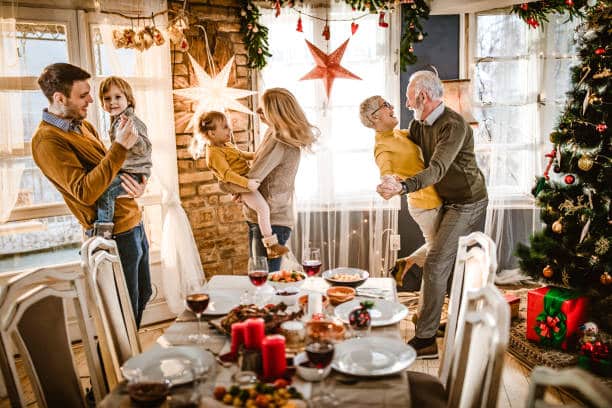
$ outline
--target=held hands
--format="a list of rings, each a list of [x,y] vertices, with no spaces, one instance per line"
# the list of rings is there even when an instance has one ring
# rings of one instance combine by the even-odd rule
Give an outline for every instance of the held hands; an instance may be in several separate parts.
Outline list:
[[[377,187],[376,190],[379,194],[382,197],[386,200],[388,200],[402,191],[401,178],[397,176],[386,175],[382,177],[381,182]]]
[[[120,177],[122,181],[122,186],[127,194],[119,196],[118,198],[125,198],[123,197],[132,198],[137,198],[143,195],[145,191],[148,180],[146,176],[143,176],[143,180],[142,183],[139,183],[130,176],[129,175],[121,174]]]
[[[251,191],[257,191],[261,183],[259,180],[255,179],[249,179],[247,184],[247,188]]]
[[[138,133],[131,118],[125,117],[127,116],[123,116],[119,119],[120,121],[117,131],[115,141],[120,144],[125,148],[129,150],[136,142],[138,139]]]

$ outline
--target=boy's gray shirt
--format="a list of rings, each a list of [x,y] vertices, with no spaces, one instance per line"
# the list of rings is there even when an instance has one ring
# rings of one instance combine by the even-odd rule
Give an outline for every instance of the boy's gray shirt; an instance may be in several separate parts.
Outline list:
[[[132,107],[128,107],[124,112],[118,115],[112,120],[109,134],[111,141],[115,140],[118,126],[120,122],[118,119],[123,115],[132,118],[134,124],[139,136],[137,141],[134,145],[128,152],[127,157],[122,167],[122,171],[129,173],[142,174],[149,177],[151,173],[152,162],[151,158],[152,150],[152,145],[148,137],[146,125],[135,115]]]

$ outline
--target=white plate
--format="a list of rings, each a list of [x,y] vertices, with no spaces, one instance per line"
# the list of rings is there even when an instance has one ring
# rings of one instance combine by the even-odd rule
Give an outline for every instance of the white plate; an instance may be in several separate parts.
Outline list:
[[[371,377],[388,375],[397,373],[406,369],[416,360],[416,351],[399,339],[384,337],[371,337],[358,338],[350,339],[336,345],[332,365],[335,370],[347,374]]]
[[[403,305],[399,303],[381,299],[372,300],[374,304],[373,308],[369,310],[372,320],[372,327],[376,327],[385,326],[397,323],[406,317],[408,313],[408,309]],[[360,307],[360,302],[363,302],[363,299],[356,299],[344,303],[336,307],[334,312],[336,316],[345,323],[348,323],[348,317],[351,311]]]
[[[210,298],[209,304],[207,308],[203,313],[203,315],[217,316],[218,315],[225,315],[229,313],[234,307],[240,305],[240,301],[239,294],[237,297],[233,297],[227,294],[217,293],[211,291],[209,292]]]
[[[148,350],[140,354],[129,359],[121,368],[122,373],[127,380],[136,380],[139,375],[158,381],[164,379],[170,382],[171,386],[187,383],[193,381],[193,372],[191,367],[196,370],[196,374],[214,369],[215,361],[213,355],[209,352],[204,350],[200,347],[186,346],[181,346],[164,348],[156,344]]]

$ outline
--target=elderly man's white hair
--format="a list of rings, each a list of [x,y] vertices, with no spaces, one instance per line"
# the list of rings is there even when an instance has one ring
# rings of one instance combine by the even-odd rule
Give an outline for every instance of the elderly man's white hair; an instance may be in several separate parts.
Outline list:
[[[417,95],[422,91],[426,93],[430,98],[434,100],[441,99],[443,96],[443,86],[441,81],[438,76],[437,72],[427,71],[429,70],[423,70],[415,72],[411,75],[409,83],[414,85],[415,95]]]

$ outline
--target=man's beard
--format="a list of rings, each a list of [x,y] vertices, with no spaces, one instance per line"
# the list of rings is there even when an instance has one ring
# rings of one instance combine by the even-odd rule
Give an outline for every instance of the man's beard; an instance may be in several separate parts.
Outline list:
[[[83,116],[80,112],[80,111],[76,106],[72,105],[61,105],[62,115],[64,118],[69,119],[83,120],[87,116]]]
[[[424,107],[422,103],[420,103],[417,101],[414,108],[412,108],[413,113],[414,117],[415,120],[420,121],[422,116]]]

